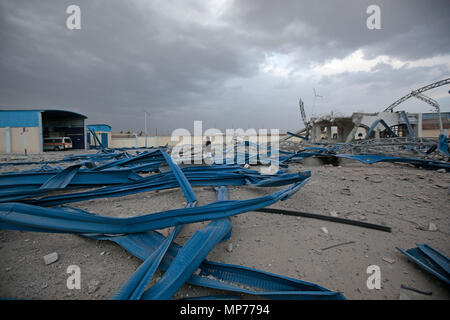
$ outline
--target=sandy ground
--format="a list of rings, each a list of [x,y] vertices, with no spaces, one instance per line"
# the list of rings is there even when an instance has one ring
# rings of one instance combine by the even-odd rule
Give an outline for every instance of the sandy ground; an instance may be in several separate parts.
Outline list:
[[[449,174],[386,163],[366,165],[353,161],[342,162],[339,166],[319,165],[315,159],[309,159],[303,165],[297,164],[290,165],[289,172],[311,170],[312,178],[298,193],[286,201],[276,203],[271,207],[330,215],[332,211],[340,217],[381,224],[392,227],[392,233],[312,219],[255,212],[248,212],[231,218],[233,228],[231,238],[226,242],[218,244],[206,258],[215,261],[242,265],[315,283],[331,290],[340,291],[349,299],[450,299],[450,293],[443,284],[407,260],[395,247],[407,249],[414,247],[416,243],[426,243],[450,257],[449,233],[450,229]],[[92,240],[69,234],[49,234],[0,230],[0,297],[30,299],[109,299],[142,262],[112,242]],[[186,200],[179,189],[149,192],[119,198],[101,199],[70,204],[100,215],[127,217],[176,208],[182,208]],[[248,199],[273,192],[281,188],[229,187],[230,199]],[[174,299],[224,293],[208,289],[185,285],[175,294]],[[66,271],[69,265],[78,265],[81,270],[81,290],[69,290],[65,284],[69,275]],[[366,283],[369,276],[366,272],[369,265],[378,265],[381,271],[381,289],[368,290]],[[210,187],[194,188],[200,205],[215,201],[215,193]],[[192,233],[209,222],[186,225],[175,241],[182,245]],[[61,158],[69,153],[50,152],[43,155],[29,156],[26,161]],[[45,266],[43,255],[58,252],[59,261]],[[1,172],[18,171],[39,167],[35,166],[0,167]],[[402,284],[433,293],[429,296],[399,288]],[[430,223],[437,225],[437,231],[427,231]],[[347,242],[353,243],[323,250],[328,247]],[[169,229],[160,231],[167,236]],[[3,162],[11,158],[0,157]],[[328,234],[323,231],[323,226],[328,230]],[[227,250],[231,242],[232,250]]]

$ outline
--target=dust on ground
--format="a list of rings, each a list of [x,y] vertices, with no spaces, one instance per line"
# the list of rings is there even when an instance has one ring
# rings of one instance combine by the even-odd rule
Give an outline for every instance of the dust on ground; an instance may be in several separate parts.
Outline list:
[[[392,233],[313,219],[257,212],[248,212],[232,217],[232,234],[229,240],[219,244],[207,255],[209,260],[246,266],[314,283],[331,290],[342,292],[347,299],[450,299],[450,293],[442,283],[423,271],[394,248],[413,248],[418,243],[425,243],[450,256],[449,234],[450,230],[449,173],[417,169],[407,165],[384,163],[367,165],[354,161],[342,161],[339,166],[321,165],[311,158],[303,164],[290,164],[289,172],[310,170],[312,174],[310,181],[288,200],[276,203],[270,207],[335,216],[385,225],[392,228]],[[27,299],[109,299],[140,265],[141,261],[112,242],[93,240],[70,234],[53,234],[0,230],[0,297]],[[69,204],[96,214],[119,217],[128,217],[183,207],[186,201],[181,189],[171,189],[162,191],[151,191],[123,197],[92,200]],[[228,187],[230,199],[248,199],[272,193],[281,188],[244,187]],[[175,294],[174,299],[224,293],[186,284]],[[43,155],[1,158],[0,161],[41,161],[61,158],[69,153],[50,152]],[[81,290],[69,290],[65,284],[69,276],[67,269],[72,264],[81,268]],[[368,289],[366,284],[369,275],[366,268],[371,265],[378,265],[381,271],[381,289]],[[214,189],[206,187],[194,187],[200,205],[215,201]],[[197,230],[209,222],[187,224],[176,240],[181,245]],[[1,172],[26,170],[39,167],[39,165],[0,167]],[[56,251],[59,256],[55,263],[46,266],[43,256]],[[400,288],[402,284],[424,291],[431,291],[433,295],[425,295]],[[437,231],[429,231],[430,223],[436,227]],[[166,236],[170,229],[159,230]],[[152,283],[162,275],[158,271]]]

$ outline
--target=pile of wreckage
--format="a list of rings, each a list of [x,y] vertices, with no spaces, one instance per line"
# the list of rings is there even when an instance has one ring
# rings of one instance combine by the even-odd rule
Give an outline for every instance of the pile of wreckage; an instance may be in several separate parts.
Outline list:
[[[203,299],[216,298],[240,298],[244,294],[275,299],[345,299],[342,293],[331,291],[315,284],[242,266],[215,262],[204,259],[216,244],[229,238],[232,230],[230,216],[256,211],[299,216],[344,223],[391,233],[391,228],[365,222],[302,212],[265,208],[279,201],[286,201],[308,182],[311,175],[310,171],[289,173],[287,169],[289,163],[301,161],[307,157],[340,157],[358,160],[368,164],[381,161],[409,163],[422,168],[450,170],[450,163],[441,161],[370,154],[341,154],[336,146],[311,146],[295,152],[277,150],[280,170],[266,174],[262,171],[250,169],[249,163],[268,164],[274,150],[267,146],[255,159],[248,149],[260,147],[244,142],[245,151],[242,157],[232,158],[208,154],[210,164],[192,165],[178,165],[179,159],[171,157],[169,148],[147,149],[133,154],[123,150],[103,149],[94,154],[72,155],[57,161],[41,162],[8,162],[0,165],[18,165],[41,164],[41,168],[0,174],[0,229],[50,233],[70,233],[96,240],[113,241],[144,262],[114,295],[111,299],[171,299],[184,283],[232,292],[239,295],[227,296],[199,297]],[[187,200],[186,207],[127,218],[105,217],[65,205],[75,202],[101,198],[118,197],[143,192],[180,187]],[[417,249],[401,251],[426,270],[449,283],[449,260],[428,246],[422,246]],[[248,200],[228,200],[227,186],[240,186],[244,185],[259,187],[284,187],[277,192]],[[201,221],[211,221],[206,227],[195,232],[182,247],[174,241],[185,225]],[[217,201],[197,207],[197,199],[193,187],[210,186],[216,190]],[[437,143],[433,152],[439,152],[448,156],[448,142],[444,135]],[[155,284],[147,288],[157,269],[165,273]],[[167,238],[155,230],[174,227]],[[66,168],[49,166],[57,163],[64,163]]]
[[[428,170],[450,171],[448,138],[442,133],[438,140],[418,138],[405,112],[391,113],[397,101],[383,113],[372,115],[355,114],[352,120],[355,126],[347,130],[342,124],[349,119],[326,118],[312,119],[304,130],[288,134],[303,142],[280,141],[281,150],[244,141],[217,152],[196,152],[197,148],[186,149],[183,153],[172,154],[168,147],[144,149],[133,154],[124,149],[107,149],[98,141],[101,148],[97,153],[67,156],[60,160],[43,162],[3,162],[0,166],[41,165],[40,168],[18,172],[8,172],[0,175],[0,229],[50,233],[69,233],[92,239],[114,242],[144,262],[113,296],[112,299],[171,299],[184,283],[231,292],[239,295],[199,297],[205,299],[239,298],[244,294],[274,299],[345,299],[342,293],[331,291],[315,284],[243,266],[208,261],[206,257],[216,244],[229,238],[232,230],[230,216],[256,211],[326,220],[389,232],[391,227],[337,217],[294,211],[265,208],[279,201],[286,201],[308,182],[311,176],[310,171],[290,173],[287,169],[290,163],[300,162],[309,157],[332,160],[347,159],[360,161],[366,164],[381,162],[404,163]],[[117,197],[157,190],[180,187],[186,198],[186,207],[127,218],[106,217],[65,205],[70,203],[94,199]],[[426,244],[408,250],[398,249],[425,270],[446,283],[450,283],[450,260]],[[227,186],[245,186],[259,187],[284,187],[277,192],[252,199],[236,200],[228,198]],[[195,232],[182,247],[174,241],[185,225],[202,221],[211,221],[206,227]],[[211,186],[216,192],[217,201],[197,207],[197,198],[192,187]],[[335,142],[319,138],[321,133],[314,125],[337,126],[336,138],[341,141]],[[399,121],[406,125],[410,135],[401,137],[391,130],[392,121]],[[368,128],[366,139],[357,140],[349,139],[362,124]],[[450,81],[446,80],[417,90],[407,96],[417,96],[426,90]],[[163,271],[163,276],[147,289],[157,269]],[[167,238],[155,230],[173,228]],[[200,160],[200,165],[181,165],[187,161]],[[277,171],[266,170],[269,164],[276,164]],[[249,164],[257,164],[261,170],[252,170]],[[64,163],[65,168],[50,166]],[[327,130],[328,139],[332,132]]]

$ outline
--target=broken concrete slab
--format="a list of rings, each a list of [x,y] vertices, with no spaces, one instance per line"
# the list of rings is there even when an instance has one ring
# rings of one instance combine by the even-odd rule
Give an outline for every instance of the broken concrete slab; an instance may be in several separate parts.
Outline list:
[[[53,263],[57,261],[58,259],[59,258],[57,253],[55,252],[49,254],[44,256],[43,258],[46,265],[52,264]]]

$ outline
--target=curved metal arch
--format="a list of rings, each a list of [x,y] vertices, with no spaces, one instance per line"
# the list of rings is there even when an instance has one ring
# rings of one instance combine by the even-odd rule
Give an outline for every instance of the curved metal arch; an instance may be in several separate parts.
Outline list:
[[[447,79],[444,79],[428,85],[412,91],[408,94],[399,99],[386,108],[383,112],[386,112],[391,111],[397,106],[413,96],[417,96],[419,94],[428,90],[432,89],[448,84],[450,84],[450,78],[445,78]]]

